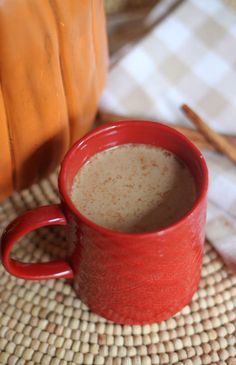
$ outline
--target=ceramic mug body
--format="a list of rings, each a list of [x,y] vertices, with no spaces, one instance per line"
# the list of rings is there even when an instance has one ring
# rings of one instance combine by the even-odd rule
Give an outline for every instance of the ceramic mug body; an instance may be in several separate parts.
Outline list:
[[[38,208],[19,217],[6,228],[2,238],[2,257],[5,268],[13,275],[27,279],[69,278],[73,280],[75,291],[84,303],[94,312],[112,321],[123,324],[142,324],[162,321],[172,316],[189,303],[198,286],[201,272],[204,238],[208,176],[205,160],[199,150],[184,136],[172,128],[153,122],[132,120],[105,125],[94,130],[77,142],[69,151],[62,162],[59,178],[59,190],[62,204]],[[194,178],[197,191],[197,198],[191,210],[175,223],[165,228],[148,233],[138,234],[116,232],[97,225],[81,214],[73,204],[70,196],[73,179],[78,171],[92,156],[101,151],[127,143],[148,144],[164,148],[174,153],[186,163]],[[32,230],[49,224],[60,224],[65,226],[68,246],[68,260],[36,264],[24,264],[10,258],[10,251],[19,237]]]

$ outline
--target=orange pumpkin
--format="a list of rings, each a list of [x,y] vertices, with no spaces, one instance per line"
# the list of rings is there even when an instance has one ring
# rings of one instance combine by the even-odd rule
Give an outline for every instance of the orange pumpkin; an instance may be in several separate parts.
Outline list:
[[[4,198],[15,189],[19,190],[45,176],[56,167],[71,144],[82,135],[91,127],[96,111],[97,105],[105,80],[107,65],[107,47],[103,4],[103,0],[23,0],[1,0],[0,5],[0,152],[0,199]]]

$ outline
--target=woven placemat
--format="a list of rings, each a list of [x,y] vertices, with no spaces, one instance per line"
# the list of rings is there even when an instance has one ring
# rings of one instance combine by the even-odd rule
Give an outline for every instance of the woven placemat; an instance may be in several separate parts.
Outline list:
[[[121,326],[108,321],[90,312],[86,306],[76,297],[70,282],[65,280],[33,281],[26,281],[12,277],[0,265],[0,364],[17,365],[25,364],[62,365],[72,364],[97,365],[132,365],[169,364],[202,365],[200,364],[236,365],[236,277],[227,270],[210,245],[206,244],[202,277],[199,288],[191,303],[171,319],[158,324],[139,326]],[[24,237],[16,247],[15,254],[17,258],[27,261],[39,261],[62,257],[66,249],[63,229],[59,227],[41,229]],[[30,208],[58,201],[56,176],[55,174],[48,179],[30,189],[14,195],[0,205],[0,215],[1,229],[17,215]]]

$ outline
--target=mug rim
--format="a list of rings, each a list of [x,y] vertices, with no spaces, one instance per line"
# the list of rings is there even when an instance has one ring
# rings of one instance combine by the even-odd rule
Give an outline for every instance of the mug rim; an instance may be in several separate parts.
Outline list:
[[[132,238],[130,237],[143,238],[166,234],[175,229],[184,223],[198,207],[206,197],[208,189],[208,168],[204,157],[200,150],[184,135],[175,129],[160,122],[136,119],[128,119],[130,120],[125,120],[107,123],[93,129],[73,144],[65,155],[61,163],[61,166],[58,178],[58,188],[62,200],[69,208],[83,223],[104,235],[113,236],[123,238]],[[130,125],[135,126],[142,127],[149,125],[152,125],[160,129],[165,130],[173,135],[178,139],[180,139],[189,146],[194,156],[200,164],[203,175],[203,179],[200,191],[196,200],[189,211],[187,212],[180,218],[171,224],[159,229],[146,232],[132,233],[118,231],[106,228],[95,223],[80,212],[75,206],[66,187],[66,172],[67,166],[70,160],[80,147],[92,138],[95,138],[102,133],[107,132],[110,130],[125,127]]]

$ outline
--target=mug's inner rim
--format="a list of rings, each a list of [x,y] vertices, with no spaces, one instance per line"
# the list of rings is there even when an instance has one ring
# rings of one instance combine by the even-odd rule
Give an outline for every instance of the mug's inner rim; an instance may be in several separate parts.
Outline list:
[[[69,207],[83,222],[98,230],[112,234],[117,234],[125,236],[136,235],[147,235],[160,233],[173,228],[187,218],[195,209],[207,191],[207,185],[208,181],[207,176],[207,169],[205,161],[200,151],[183,135],[172,128],[156,122],[142,121],[128,121],[123,122],[116,122],[99,127],[93,130],[76,143],[69,151],[65,157],[61,165],[61,170],[59,176],[59,191]],[[152,145],[169,150],[168,148],[161,146],[157,144],[140,142],[141,143],[133,142],[117,142],[106,145],[100,145],[96,151],[87,155],[81,162],[70,179],[70,185],[66,184],[68,171],[71,161],[90,145],[91,141],[96,139],[99,135],[106,136],[109,132],[123,128],[132,122],[132,129],[136,122],[143,124],[147,127],[154,124],[155,127],[164,128],[168,134],[173,136],[183,143],[188,149],[194,157],[195,161],[197,161],[201,171],[202,179],[198,184],[192,170],[189,165],[177,153],[173,152],[177,157],[185,163],[194,179],[196,190],[196,198],[191,208],[182,216],[172,223],[161,228],[150,231],[136,233],[119,231],[113,230],[97,224],[85,216],[75,205],[71,197],[71,191],[74,178],[83,165],[87,163],[93,156],[102,151],[118,147],[121,145],[130,144],[141,144]]]

